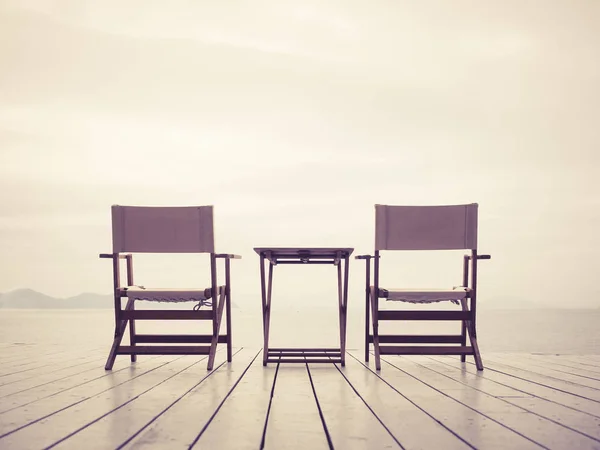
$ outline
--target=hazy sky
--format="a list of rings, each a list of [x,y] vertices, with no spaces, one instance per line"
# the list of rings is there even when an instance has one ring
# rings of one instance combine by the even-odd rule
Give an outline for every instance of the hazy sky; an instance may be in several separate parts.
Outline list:
[[[50,1],[0,0],[0,292],[26,286],[59,297],[86,291],[109,293],[111,288],[110,263],[96,258],[99,252],[110,251],[110,205],[215,205],[217,250],[243,254],[234,267],[238,303],[259,304],[258,263],[252,247],[272,245],[354,246],[359,253],[373,251],[374,204],[480,204],[480,251],[494,256],[481,267],[481,300],[499,304],[505,298],[529,300],[554,306],[599,306],[600,290],[596,282],[600,244],[600,153],[600,1],[303,1],[224,1],[160,0]],[[459,282],[460,257],[431,259],[394,259],[388,267],[398,275],[391,285],[420,286],[428,281],[423,269],[434,267],[433,285]],[[155,260],[141,267],[144,285],[169,278],[175,273]],[[351,302],[361,300],[363,266],[352,261]],[[178,275],[188,283],[198,272],[186,260]],[[289,269],[280,286],[294,286],[298,273]],[[323,269],[316,286],[332,282],[333,273]],[[442,264],[455,262],[446,274]]]

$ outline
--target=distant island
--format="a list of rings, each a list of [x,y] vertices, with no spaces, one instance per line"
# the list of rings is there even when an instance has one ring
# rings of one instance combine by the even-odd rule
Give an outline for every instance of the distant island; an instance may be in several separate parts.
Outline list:
[[[114,302],[113,297],[110,293],[105,295],[92,293],[83,293],[76,296],[65,298],[57,298],[29,289],[18,289],[0,295],[0,308],[5,309],[104,309],[113,308]]]
[[[36,291],[31,289],[18,289],[5,293],[0,293],[0,309],[112,309],[114,306],[114,298],[112,294],[82,293],[73,297],[61,298],[53,297]],[[232,302],[232,307],[237,308],[236,302]],[[183,307],[181,303],[178,307]]]

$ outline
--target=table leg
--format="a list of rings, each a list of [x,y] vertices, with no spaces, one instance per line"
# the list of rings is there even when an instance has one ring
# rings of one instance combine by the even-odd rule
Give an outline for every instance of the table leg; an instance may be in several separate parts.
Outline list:
[[[265,276],[265,271],[264,266],[265,258],[262,254],[260,257],[260,266],[261,288],[262,311],[263,327],[263,336],[264,340],[263,345],[263,366],[266,366],[267,355],[268,353],[267,333],[266,329],[267,319],[266,289]]]
[[[340,343],[341,365],[345,366],[346,333],[347,315],[348,276],[349,266],[348,258],[343,258],[337,266],[338,280],[339,319],[340,333]],[[344,271],[342,275],[342,260],[344,265]]]
[[[261,289],[262,299],[263,321],[263,333],[264,337],[263,348],[263,366],[266,366],[268,357],[269,347],[268,343],[269,341],[270,316],[271,308],[272,287],[273,273],[273,265],[269,260],[269,267],[268,282],[266,282],[265,271],[265,257],[261,255],[260,263],[261,265]]]
[[[347,333],[347,310],[348,294],[349,272],[349,256],[346,256],[344,263],[344,281],[343,304],[343,338],[341,350],[341,362],[342,366],[345,366],[346,339]]]
[[[337,266],[338,290],[339,326],[340,348],[340,354],[343,362],[344,342],[344,319],[343,296],[343,287],[342,266],[341,268],[342,262],[340,262]]]

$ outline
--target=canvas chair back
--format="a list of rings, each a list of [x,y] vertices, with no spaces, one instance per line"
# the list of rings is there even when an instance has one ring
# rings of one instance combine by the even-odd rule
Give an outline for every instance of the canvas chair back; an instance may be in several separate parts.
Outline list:
[[[214,253],[213,206],[183,207],[142,207],[113,205],[112,210],[113,244],[113,253],[127,252],[156,253]]]
[[[437,206],[401,206],[375,205],[376,211],[376,235],[375,250],[429,250],[468,249],[475,250],[477,246],[477,226],[478,204],[467,204],[465,205]]]

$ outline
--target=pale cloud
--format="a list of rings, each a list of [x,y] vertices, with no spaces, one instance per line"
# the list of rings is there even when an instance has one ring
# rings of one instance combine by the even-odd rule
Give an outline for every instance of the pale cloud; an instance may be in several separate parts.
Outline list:
[[[243,253],[237,290],[256,301],[256,262],[253,245],[354,245],[360,252],[373,250],[373,203],[422,204],[480,202],[481,250],[495,255],[482,274],[489,297],[516,296],[536,285],[535,300],[556,306],[570,293],[580,305],[595,303],[594,277],[580,277],[578,267],[598,268],[593,249],[600,247],[600,185],[596,176],[600,72],[597,53],[597,7],[581,2],[567,8],[557,3],[540,8],[517,2],[266,2],[249,2],[139,1],[101,2],[12,0],[0,6],[0,97],[0,190],[0,243],[6,263],[0,291],[17,284],[64,296],[86,291],[110,291],[110,268],[96,261],[96,253],[110,249],[110,204],[166,205],[215,204],[219,250]],[[410,267],[409,255],[389,270],[409,270],[414,283],[427,280]],[[433,264],[436,284],[448,281],[442,262]],[[184,266],[178,274],[193,279],[195,270]],[[362,292],[358,274],[352,292]],[[157,278],[174,274],[155,270]]]
[[[92,3],[68,2],[8,1],[12,8],[34,11],[75,27],[135,38],[192,40],[212,44],[222,44],[240,48],[253,49],[261,52],[287,54],[311,58],[341,60],[334,52],[326,51],[319,43],[323,38],[340,41],[344,44],[355,38],[355,26],[348,20],[323,10],[322,6],[299,5],[295,2],[276,4],[265,2],[224,2],[220,4],[212,4],[184,1],[173,2],[168,10],[164,8],[164,3],[143,1],[105,2],[100,6]]]
[[[218,183],[235,180],[239,174],[254,170],[276,170],[319,159],[317,151],[306,149],[296,154],[292,161],[273,145],[265,146],[260,136],[248,131],[240,135],[232,133],[216,124],[187,125],[156,118],[139,118],[129,115],[77,111],[39,106],[0,107],[0,122],[6,130],[0,130],[0,139],[5,131],[21,136],[20,141],[0,157],[3,163],[0,173],[37,180],[65,178],[70,181],[93,185],[150,185],[158,183],[174,186],[200,179]],[[31,157],[32,164],[22,165],[24,157]],[[233,160],[227,155],[232,151],[238,153]]]

